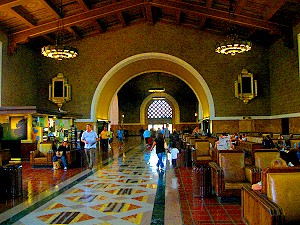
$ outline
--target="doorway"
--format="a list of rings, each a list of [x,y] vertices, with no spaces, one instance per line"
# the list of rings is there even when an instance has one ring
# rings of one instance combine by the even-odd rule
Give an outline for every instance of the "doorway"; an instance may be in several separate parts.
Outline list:
[[[148,124],[148,130],[154,129],[156,131],[159,127],[161,130],[164,126],[165,129],[166,125],[167,124]],[[172,124],[169,124],[169,128],[168,128],[170,132],[171,134],[173,129],[172,128]]]

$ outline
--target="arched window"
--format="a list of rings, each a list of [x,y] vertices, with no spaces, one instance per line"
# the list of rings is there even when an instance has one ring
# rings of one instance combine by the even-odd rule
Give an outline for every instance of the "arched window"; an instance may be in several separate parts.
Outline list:
[[[154,100],[150,105],[148,109],[148,119],[171,119],[172,117],[172,108],[169,104],[169,103],[164,100]]]

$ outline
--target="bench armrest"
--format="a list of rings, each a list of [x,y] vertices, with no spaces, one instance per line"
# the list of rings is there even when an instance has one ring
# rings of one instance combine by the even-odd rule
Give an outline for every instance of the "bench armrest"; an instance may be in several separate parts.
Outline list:
[[[268,199],[258,191],[253,191],[250,185],[248,186],[244,185],[242,188],[242,218],[245,223],[249,225],[263,224],[266,225],[275,225],[284,224],[284,216],[282,210],[274,203]]]
[[[209,165],[211,168],[211,176],[212,186],[217,196],[222,192],[225,188],[224,176],[222,169],[214,162],[210,162]]]
[[[246,179],[252,184],[254,184],[260,181],[261,181],[261,169],[253,165],[249,165],[245,167],[245,171]]]

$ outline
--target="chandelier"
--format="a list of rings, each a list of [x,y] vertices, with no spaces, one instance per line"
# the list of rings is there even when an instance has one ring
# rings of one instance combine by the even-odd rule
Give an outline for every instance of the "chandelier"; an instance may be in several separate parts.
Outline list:
[[[228,54],[232,55],[233,56],[237,54],[238,53],[243,53],[248,51],[251,50],[252,45],[250,41],[244,40],[239,39],[238,35],[234,33],[232,33],[227,36],[227,40],[223,41],[225,42],[217,43],[215,46],[215,52],[227,55]]]
[[[78,53],[78,51],[76,48],[69,46],[63,44],[63,32],[64,28],[63,26],[62,19],[61,19],[63,15],[62,12],[62,0],[61,0],[60,11],[60,17],[58,20],[58,30],[57,34],[56,41],[55,45],[50,45],[42,47],[41,51],[42,55],[47,57],[59,60],[68,59],[77,57]]]
[[[232,26],[228,29],[229,31],[224,42],[218,43],[215,46],[215,52],[218,53],[227,55],[229,54],[233,56],[237,54],[238,53],[243,53],[248,51],[251,50],[252,44],[250,41],[240,39],[237,34],[236,34],[234,25],[230,25]],[[234,11],[233,4],[234,0],[230,0],[229,15],[229,21],[231,24],[234,17]]]

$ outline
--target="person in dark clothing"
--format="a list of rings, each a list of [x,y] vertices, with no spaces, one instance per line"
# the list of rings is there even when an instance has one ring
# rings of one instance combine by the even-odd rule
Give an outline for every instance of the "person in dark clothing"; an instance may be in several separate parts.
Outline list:
[[[144,140],[144,135],[143,137],[144,131],[145,131],[143,127],[141,127],[141,129],[139,131],[142,143]]]
[[[291,145],[291,139],[293,139],[293,134],[291,133],[289,137],[285,142],[287,150],[288,149],[294,147],[292,146]]]
[[[299,166],[300,164],[300,162],[297,154],[297,150],[292,150],[288,151],[280,151],[280,154],[281,158],[285,160],[289,167],[290,166]]]
[[[263,148],[267,149],[270,148],[274,148],[275,146],[270,136],[268,134],[263,140],[262,142]]]
[[[61,160],[63,164],[64,170],[67,170],[67,164],[66,151],[69,151],[69,149],[67,141],[63,141],[62,143],[57,150],[54,150],[53,162],[55,162],[59,160],[57,159],[61,159]]]
[[[83,130],[81,130],[79,139],[80,141],[80,150],[84,151],[82,150],[84,150],[85,143],[81,141],[83,132],[85,131]]]
[[[165,149],[164,145],[165,139],[164,141],[163,135],[162,133],[158,133],[157,138],[155,139],[153,144],[151,148],[150,149],[151,152],[156,145],[156,152],[158,159],[157,166],[159,169],[159,165],[162,171],[164,168],[164,164],[162,159],[164,154],[165,154]]]

